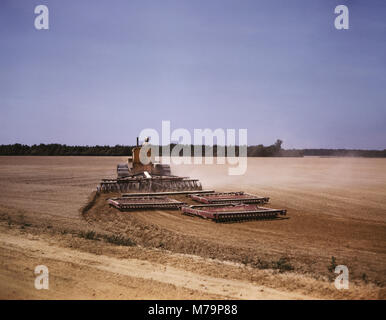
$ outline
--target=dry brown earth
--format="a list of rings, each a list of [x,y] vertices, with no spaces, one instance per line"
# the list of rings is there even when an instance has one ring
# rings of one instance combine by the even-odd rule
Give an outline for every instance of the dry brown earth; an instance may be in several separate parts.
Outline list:
[[[288,219],[272,221],[251,221],[243,223],[221,224],[181,215],[179,211],[146,211],[130,213],[120,213],[106,206],[104,197],[100,197],[93,208],[82,216],[79,211],[100,179],[115,175],[115,165],[125,159],[114,157],[0,157],[0,215],[2,222],[0,244],[2,267],[0,285],[0,297],[5,298],[120,298],[233,298],[240,293],[246,298],[384,298],[386,262],[386,159],[340,158],[249,158],[247,175],[241,176],[228,176],[226,166],[214,165],[195,166],[191,165],[172,167],[175,173],[199,178],[205,187],[221,191],[242,190],[271,198],[270,206],[288,209]],[[48,295],[37,292],[32,288],[33,266],[45,255],[57,276]],[[343,292],[336,290],[331,283],[334,274],[328,271],[332,256],[336,257],[337,263],[347,265],[350,272],[350,290]],[[117,234],[135,241],[140,247],[113,246],[102,240],[86,240],[79,237],[81,230],[94,230],[100,238],[105,234]],[[150,270],[157,270],[162,266],[172,267],[153,279],[134,272],[136,260],[143,261]],[[280,273],[276,262],[285,257],[293,271]],[[201,276],[211,283],[203,290]],[[242,281],[241,288],[231,281]],[[189,281],[182,281],[184,273]],[[80,285],[66,286],[66,282],[74,284]],[[230,292],[223,288],[229,284]],[[106,281],[106,273],[112,277]]]

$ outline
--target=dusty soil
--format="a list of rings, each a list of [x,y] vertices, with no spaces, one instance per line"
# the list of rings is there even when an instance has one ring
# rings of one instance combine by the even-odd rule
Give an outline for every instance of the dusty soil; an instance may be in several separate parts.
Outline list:
[[[141,211],[130,213],[121,213],[106,206],[105,196],[99,197],[91,208],[81,215],[79,209],[83,207],[100,178],[115,176],[115,165],[125,159],[116,157],[0,157],[0,210],[1,226],[0,249],[2,267],[0,273],[0,297],[5,298],[215,298],[349,298],[384,298],[386,259],[386,159],[301,158],[249,158],[247,175],[241,176],[227,176],[227,166],[213,165],[188,165],[172,167],[175,173],[199,178],[205,187],[221,191],[245,191],[271,198],[269,206],[288,209],[288,219],[227,224],[218,224],[197,218],[184,216],[178,211]],[[43,258],[55,275],[50,281],[50,291],[44,292],[33,289],[33,269]],[[328,269],[333,255],[337,263],[347,265],[350,273],[350,290],[337,291],[332,283],[336,275]],[[112,234],[134,241],[137,246],[119,246],[108,243],[103,236]],[[84,240],[84,231],[95,230],[95,240]],[[286,265],[279,264],[282,258],[286,259]],[[144,263],[140,273],[139,263]]]

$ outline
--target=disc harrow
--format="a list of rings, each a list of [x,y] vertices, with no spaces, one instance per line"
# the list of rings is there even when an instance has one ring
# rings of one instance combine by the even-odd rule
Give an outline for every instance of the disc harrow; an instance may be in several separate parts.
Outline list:
[[[185,206],[181,207],[182,213],[187,215],[198,216],[206,219],[210,219],[216,222],[231,222],[251,220],[271,219],[275,219],[279,217],[279,215],[286,215],[286,210],[282,209],[274,209],[265,207],[261,207],[254,204],[208,204],[206,205],[197,205]]]
[[[184,203],[164,196],[145,196],[141,197],[131,197],[111,198],[107,200],[110,206],[117,208],[121,211],[125,211],[143,209],[178,209],[185,204]]]
[[[150,178],[145,178],[141,176],[133,176],[120,179],[103,179],[98,187],[98,191],[103,193],[114,192],[118,192],[122,193],[129,192],[154,192],[177,191],[187,191],[202,190],[202,186],[198,179],[192,179],[184,177],[170,176],[153,176]]]
[[[164,196],[171,195],[169,196],[188,195],[193,193],[206,194],[213,193],[216,191],[212,190],[195,190],[193,191],[168,191],[164,192],[138,193],[131,193],[123,194],[120,196],[125,197],[136,197],[141,196],[139,197],[146,196]]]
[[[208,194],[191,194],[187,196],[198,202],[206,204],[234,203],[238,203],[253,204],[251,203],[260,204],[265,204],[269,202],[269,197],[260,197],[240,191],[241,192],[220,192]]]

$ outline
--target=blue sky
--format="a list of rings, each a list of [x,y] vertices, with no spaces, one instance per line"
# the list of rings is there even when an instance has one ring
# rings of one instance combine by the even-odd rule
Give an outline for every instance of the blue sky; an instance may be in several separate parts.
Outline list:
[[[172,128],[211,128],[248,128],[248,144],[271,144],[278,138],[284,140],[284,148],[345,148],[386,149],[386,2],[381,0],[265,0],[161,0],[100,1],[50,0],[0,0],[0,144],[15,143],[64,143],[69,145],[134,144],[136,137],[143,128],[161,129],[161,120],[170,120]],[[46,4],[50,11],[50,29],[37,31],[34,27],[34,7],[40,4]],[[350,15],[350,30],[336,30],[334,26],[334,7],[339,4],[347,4]]]

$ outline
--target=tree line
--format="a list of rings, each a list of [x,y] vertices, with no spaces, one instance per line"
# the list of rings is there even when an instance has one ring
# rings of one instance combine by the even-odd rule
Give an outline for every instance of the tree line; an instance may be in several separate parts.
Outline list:
[[[131,151],[134,146],[125,146],[121,145],[109,146],[70,146],[63,144],[51,144],[27,145],[15,143],[17,144],[0,145],[0,156],[132,156]],[[386,157],[386,150],[368,150],[346,149],[283,149],[282,146],[283,141],[279,139],[273,144],[268,146],[261,145],[247,146],[247,157],[292,157],[315,156],[361,157]],[[193,157],[195,148],[201,148],[202,154],[213,153],[214,156],[221,155],[220,147],[216,145],[212,146],[196,146],[192,145],[184,146],[179,145],[181,150],[180,155],[182,155],[183,148],[189,148]],[[240,156],[240,150],[239,146],[235,146],[235,155]],[[162,147],[159,145],[159,155],[162,155]],[[177,144],[170,144],[171,151]],[[227,155],[227,151],[225,148],[225,155]]]

